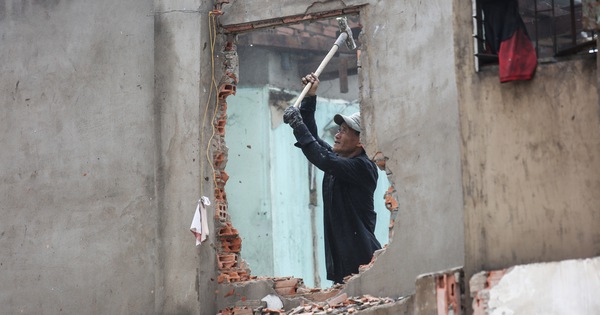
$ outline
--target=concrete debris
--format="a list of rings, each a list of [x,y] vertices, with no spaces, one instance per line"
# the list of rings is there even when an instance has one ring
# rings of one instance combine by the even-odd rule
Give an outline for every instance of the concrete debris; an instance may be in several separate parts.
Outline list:
[[[360,297],[349,297],[344,293],[324,302],[306,304],[298,306],[293,309],[288,311],[265,308],[261,306],[253,309],[247,306],[241,306],[232,308],[228,308],[217,314],[220,315],[238,315],[242,314],[257,315],[271,315],[275,314],[284,315],[315,315],[338,314],[353,314],[376,306],[395,303],[406,297],[398,298],[398,299],[374,297],[369,295],[365,295]]]
[[[269,294],[262,299],[260,300],[267,303],[267,308],[272,309],[280,310],[283,309],[283,303],[279,297],[278,296]]]

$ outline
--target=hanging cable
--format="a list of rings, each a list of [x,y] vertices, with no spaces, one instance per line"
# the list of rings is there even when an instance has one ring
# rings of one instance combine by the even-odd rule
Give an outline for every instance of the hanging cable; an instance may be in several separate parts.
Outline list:
[[[203,117],[202,122],[201,135],[201,139],[204,140],[204,132],[207,114],[213,95],[213,89],[215,92],[215,110],[211,121],[212,133],[206,144],[206,159],[211,167],[213,175],[213,182],[216,188],[216,176],[214,166],[210,154],[210,146],[215,134],[214,119],[215,119],[218,107],[218,99],[216,98],[218,93],[217,89],[218,89],[215,78],[215,57],[214,53],[216,38],[216,17],[213,11],[210,11],[208,15],[209,17],[209,31],[211,55],[211,83]],[[203,193],[204,173],[204,159],[201,159],[201,163],[200,167],[201,173],[201,180],[200,189]]]

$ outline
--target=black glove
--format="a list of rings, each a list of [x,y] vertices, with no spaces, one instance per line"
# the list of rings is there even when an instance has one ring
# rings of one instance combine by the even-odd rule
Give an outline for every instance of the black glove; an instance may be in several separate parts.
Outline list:
[[[293,106],[290,106],[284,111],[283,118],[284,123],[289,124],[292,128],[296,128],[298,126],[303,122],[299,109]]]

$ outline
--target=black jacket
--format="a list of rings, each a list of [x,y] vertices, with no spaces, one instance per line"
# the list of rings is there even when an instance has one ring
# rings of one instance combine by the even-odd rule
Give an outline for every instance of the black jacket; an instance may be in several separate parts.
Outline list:
[[[377,184],[378,174],[376,164],[368,158],[364,151],[358,156],[351,158],[343,158],[334,153],[331,146],[318,137],[317,128],[314,116],[316,105],[316,96],[304,98],[300,109],[304,123],[294,129],[294,134],[298,142],[296,146],[300,147],[309,161],[324,172],[323,185],[324,232],[327,278],[337,283],[342,283],[344,277],[353,273],[357,273],[360,265],[369,263],[374,251],[382,247],[374,235],[376,220],[376,212],[374,211],[373,196]]]

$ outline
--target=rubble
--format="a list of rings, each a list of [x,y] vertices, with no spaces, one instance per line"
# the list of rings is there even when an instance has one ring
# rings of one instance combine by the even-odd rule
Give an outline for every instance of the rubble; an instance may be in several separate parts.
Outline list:
[[[338,314],[353,314],[377,306],[399,302],[407,297],[396,298],[398,299],[376,297],[369,295],[365,295],[358,297],[349,297],[344,293],[323,302],[304,304],[287,311],[265,308],[264,304],[252,309],[250,306],[238,306],[231,308],[227,308],[216,315],[272,315],[276,314],[281,315],[315,315]]]

